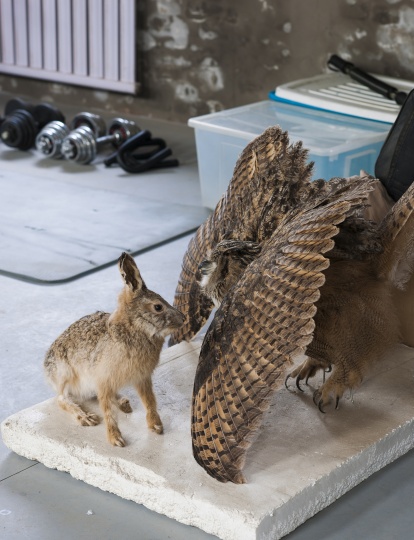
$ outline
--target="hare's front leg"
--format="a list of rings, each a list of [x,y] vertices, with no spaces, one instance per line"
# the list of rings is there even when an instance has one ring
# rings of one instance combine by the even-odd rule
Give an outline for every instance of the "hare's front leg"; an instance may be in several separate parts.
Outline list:
[[[111,390],[104,388],[106,389],[100,389],[98,393],[98,398],[101,409],[102,409],[106,426],[108,440],[113,446],[125,447],[125,442],[117,425],[115,409],[115,403],[117,403],[117,397]]]
[[[157,409],[156,399],[153,390],[151,376],[142,380],[136,384],[136,388],[139,395],[145,407],[147,412],[146,417],[148,428],[155,432],[159,434],[163,434],[163,426],[160,418],[158,414]]]

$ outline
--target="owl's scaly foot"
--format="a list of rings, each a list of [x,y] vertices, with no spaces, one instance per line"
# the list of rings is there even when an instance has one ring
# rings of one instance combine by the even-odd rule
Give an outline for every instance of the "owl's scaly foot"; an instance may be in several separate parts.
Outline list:
[[[318,408],[320,412],[325,414],[325,412],[322,408],[330,402],[330,398],[328,395],[328,400],[329,401],[325,402],[323,397],[322,396],[322,392],[319,391],[321,390],[316,390],[313,395],[313,400],[315,404]],[[339,396],[336,396],[335,401],[335,409],[339,409],[339,404],[340,398]]]
[[[316,375],[319,370],[323,370],[324,374],[323,376],[325,381],[325,373],[329,373],[333,368],[329,365],[325,365],[320,362],[315,360],[311,358],[309,358],[289,374],[287,376],[285,380],[285,386],[289,391],[288,382],[290,378],[296,378],[296,386],[302,393],[303,391],[300,385],[301,380],[305,380],[305,384],[308,385],[308,380]]]
[[[348,390],[352,393],[353,389],[360,385],[362,381],[362,377],[360,373],[356,371],[350,371],[345,374],[343,370],[339,369],[336,369],[332,375],[327,381],[323,383],[319,389],[314,392],[313,399],[314,403],[322,413],[326,413],[324,409],[333,399],[335,403],[335,409],[339,409],[339,402],[346,390]]]

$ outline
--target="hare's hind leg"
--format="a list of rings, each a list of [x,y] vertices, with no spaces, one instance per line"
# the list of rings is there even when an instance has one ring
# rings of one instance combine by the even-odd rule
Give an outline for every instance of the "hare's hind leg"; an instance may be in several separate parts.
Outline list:
[[[121,411],[127,414],[132,413],[133,411],[132,406],[131,408],[130,402],[127,397],[117,395],[116,398],[117,405]]]
[[[95,414],[86,412],[80,405],[75,402],[70,394],[67,383],[66,382],[61,385],[57,400],[60,407],[74,416],[79,423],[83,426],[93,426],[98,425],[100,421],[99,417]]]
[[[156,399],[153,390],[151,377],[148,377],[137,383],[136,386],[137,391],[145,407],[147,412],[146,417],[148,428],[155,432],[159,434],[163,434],[163,425],[161,420],[158,414],[157,409]]]
[[[125,442],[118,427],[115,414],[115,402],[119,407],[119,403],[116,395],[108,388],[99,389],[98,396],[99,403],[103,412],[107,432],[107,436],[110,443],[115,446],[121,447],[125,447]]]

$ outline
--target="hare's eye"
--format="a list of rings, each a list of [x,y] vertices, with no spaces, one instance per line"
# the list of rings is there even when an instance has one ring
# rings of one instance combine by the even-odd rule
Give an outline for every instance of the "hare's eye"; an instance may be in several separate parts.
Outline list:
[[[160,304],[154,304],[154,308],[156,312],[161,312],[163,310],[163,306]]]

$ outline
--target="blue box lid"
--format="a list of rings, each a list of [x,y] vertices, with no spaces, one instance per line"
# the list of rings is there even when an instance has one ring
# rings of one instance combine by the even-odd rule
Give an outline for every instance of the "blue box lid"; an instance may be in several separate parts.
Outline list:
[[[266,128],[276,125],[287,131],[291,142],[301,141],[314,155],[335,155],[352,150],[356,148],[384,141],[392,124],[353,117],[279,101],[268,100],[189,119],[188,124],[195,129],[206,130],[228,135],[250,141],[261,134]]]

